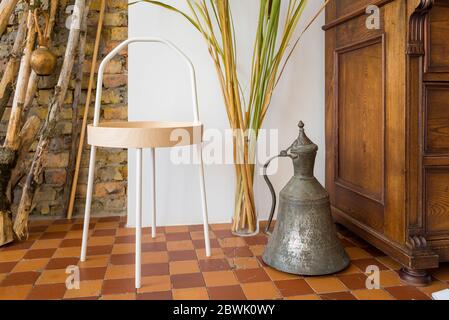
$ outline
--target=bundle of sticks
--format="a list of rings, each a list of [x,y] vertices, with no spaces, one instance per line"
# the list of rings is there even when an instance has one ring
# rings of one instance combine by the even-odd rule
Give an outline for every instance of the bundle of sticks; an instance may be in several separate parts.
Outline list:
[[[64,102],[73,71],[76,69],[72,119],[72,145],[65,192],[65,202],[69,208],[69,199],[74,173],[77,181],[80,161],[84,138],[84,129],[86,124],[90,98],[87,99],[80,136],[80,126],[78,122],[78,107],[80,100],[87,31],[87,19],[91,0],[75,0],[66,47],[58,79],[48,106],[46,119],[42,121],[36,116],[28,116],[37,90],[39,77],[32,69],[30,63],[32,53],[36,46],[37,21],[36,10],[42,10],[44,2],[36,0],[22,0],[24,10],[20,19],[15,39],[8,62],[0,82],[0,118],[1,118],[12,95],[12,105],[4,144],[0,148],[0,247],[17,239],[22,240],[28,236],[28,221],[30,212],[34,209],[33,197],[41,181],[44,161],[51,139],[55,134],[58,117]],[[44,35],[40,35],[50,44],[57,13],[59,8],[65,5],[65,1],[47,0],[48,17]],[[0,36],[5,32],[10,18],[20,0],[2,0],[0,7]],[[13,221],[11,206],[11,200],[14,188],[25,178],[18,208]],[[100,36],[106,1],[102,0],[97,36],[95,41],[93,61],[97,60]],[[24,164],[32,143],[37,140],[37,146],[30,164]],[[92,90],[95,73],[93,69],[89,81],[88,96]],[[76,153],[79,144],[80,152]],[[96,63],[91,63],[94,69]]]

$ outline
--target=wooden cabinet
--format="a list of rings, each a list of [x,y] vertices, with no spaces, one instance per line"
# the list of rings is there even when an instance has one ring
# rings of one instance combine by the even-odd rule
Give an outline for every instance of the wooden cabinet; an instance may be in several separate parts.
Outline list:
[[[430,280],[424,270],[438,267],[439,262],[449,261],[449,0],[337,0],[329,3],[326,13],[326,24],[323,28],[326,33],[326,185],[331,197],[333,215],[339,223],[343,224],[402,264],[404,268],[401,273],[404,280],[418,284],[423,284]],[[379,29],[367,28],[367,20],[376,17],[366,13],[366,8],[374,4],[379,8]]]

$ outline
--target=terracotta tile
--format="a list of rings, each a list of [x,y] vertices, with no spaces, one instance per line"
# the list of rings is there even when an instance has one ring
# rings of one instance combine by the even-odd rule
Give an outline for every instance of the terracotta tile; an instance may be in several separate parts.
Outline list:
[[[9,286],[14,286],[25,285],[34,284],[41,274],[38,272],[29,271],[31,272],[22,272],[12,273],[6,276],[6,277],[0,284],[0,286],[4,287]]]
[[[84,267],[79,269],[80,273],[80,280],[84,281],[91,280],[97,280],[104,279],[105,277],[107,267],[100,267],[84,268]]]
[[[174,289],[173,292],[173,300],[209,300],[208,292],[207,292],[206,288],[188,288],[184,289]]]
[[[135,229],[133,228],[120,228],[118,229],[117,230],[116,237],[128,236],[135,235]]]
[[[115,254],[111,255],[110,262],[111,264],[116,265],[127,265],[134,264],[135,262],[135,257],[134,253],[130,253],[128,254]]]
[[[1,247],[0,251],[11,251],[28,249],[32,247],[35,242],[35,241],[31,239],[33,237],[32,236],[26,241],[20,241],[22,242],[15,241],[11,243],[5,245]]]
[[[109,265],[106,270],[105,279],[118,279],[129,278],[133,278],[135,274],[135,266],[133,265]]]
[[[72,226],[71,224],[55,224],[57,225],[52,225],[47,228],[46,231],[47,232],[66,232],[70,230]]]
[[[370,266],[376,266],[380,269],[378,270],[387,270],[389,269],[377,260],[373,258],[369,258],[371,259],[361,259],[353,260],[352,263],[358,267],[363,272]]]
[[[169,259],[168,253],[166,252],[143,252],[142,255],[142,264],[162,263],[168,263]]]
[[[152,252],[167,251],[167,243],[165,242],[150,242],[146,243],[143,243],[141,248],[143,252]]]
[[[1,263],[0,264],[0,274],[4,273],[8,273],[16,266],[17,262],[3,262]]]
[[[390,269],[395,270],[399,270],[403,267],[402,266],[391,258],[387,256],[382,256],[384,257],[376,257],[376,261],[377,260],[384,265]]]
[[[247,243],[246,242],[243,238],[237,237],[233,237],[231,238],[222,238],[218,239],[218,243],[219,242],[221,247],[224,248],[246,247],[247,247]]]
[[[259,282],[270,281],[270,278],[262,268],[257,268],[259,269],[244,269],[236,270],[234,271],[237,277],[241,284],[242,283]]]
[[[79,239],[66,239],[62,240],[62,241],[59,247],[61,248],[70,247],[77,247],[81,248],[81,238]]]
[[[190,234],[192,240],[204,240],[204,232],[202,231],[191,231]],[[209,233],[209,237],[212,241],[212,239],[216,240],[216,239],[215,235],[213,231],[210,231]]]
[[[115,255],[118,254],[127,254],[134,253],[135,251],[135,244],[127,243],[122,243],[120,244],[114,244],[113,247],[111,254]],[[142,251],[144,251],[143,249]]]
[[[165,291],[169,291],[171,288],[171,283],[170,276],[166,275],[161,275],[163,276],[154,276],[142,277],[141,282],[141,288],[137,290],[138,293],[157,292]]]
[[[220,239],[225,238],[231,238],[236,236],[230,231],[232,230],[229,229],[215,230],[214,228],[214,233],[216,237]]]
[[[147,243],[154,243],[161,242],[165,243],[166,242],[166,238],[165,234],[156,233],[156,238],[152,238],[151,233],[152,232],[147,232],[149,233],[143,233],[142,236],[142,244]]]
[[[123,236],[120,236],[116,237],[115,242],[115,244],[135,244],[135,236],[133,235],[127,235]]]
[[[420,291],[416,288],[411,286],[399,286],[395,287],[391,287],[384,289],[388,292],[394,297],[399,300],[428,300],[430,299],[427,295]]]
[[[65,239],[81,239],[83,234],[82,230],[73,230],[75,231],[70,231],[66,234]]]
[[[185,233],[190,231],[188,226],[184,226],[185,225],[181,226],[169,226],[165,227],[165,233]]]
[[[2,251],[0,255],[0,263],[5,262],[12,262],[21,260],[25,254],[26,254],[27,250],[14,250],[10,251]]]
[[[387,292],[382,289],[375,289],[371,290],[367,289],[362,289],[364,290],[355,290],[351,292],[357,299],[362,300],[394,300],[394,298]]]
[[[210,226],[212,230],[216,231],[217,230],[223,230],[230,231],[231,229],[231,224],[229,223],[220,223],[218,224],[213,224]]]
[[[441,264],[439,268],[438,269],[430,270],[429,271],[432,276],[437,279],[443,281],[449,281],[449,263],[445,263],[447,264]]]
[[[358,300],[349,292],[335,292],[331,293],[321,294],[321,299],[324,300]]]
[[[183,232],[181,233],[168,233],[165,235],[166,239],[166,241],[176,241],[187,240],[191,240],[189,232]]]
[[[102,300],[134,300],[136,299],[136,295],[133,293],[128,293],[126,294],[116,294],[104,295],[102,296]]]
[[[169,265],[166,263],[155,263],[151,264],[143,264],[141,267],[142,276],[152,276],[169,275]]]
[[[31,284],[29,285],[12,286],[6,287],[0,287],[0,300],[23,300],[27,297],[33,286]]]
[[[243,291],[245,295],[248,300],[259,300],[272,299],[276,299],[281,297],[275,285],[271,282],[259,282],[255,283],[246,283],[241,285]]]
[[[62,232],[47,232],[42,235],[39,239],[41,240],[48,239],[64,239],[67,233],[68,232],[64,231]]]
[[[102,267],[106,267],[108,265],[110,258],[110,256],[104,255],[102,256],[95,256],[87,257],[86,261],[82,262],[80,261],[78,262],[78,266],[80,266],[80,268]]]
[[[94,237],[98,237],[115,236],[116,234],[116,229],[95,229],[91,236]]]
[[[80,256],[81,248],[79,247],[67,247],[63,248],[58,248],[55,253],[54,252],[53,258],[74,257],[78,257]]]
[[[96,297],[100,295],[102,286],[102,280],[95,280],[91,281],[80,281],[80,288],[78,289],[67,289],[65,295],[64,294],[64,299],[80,298],[85,297]]]
[[[122,216],[109,216],[107,217],[102,217],[98,218],[98,222],[100,223],[111,222],[117,222],[121,221]]]
[[[183,251],[174,251],[168,252],[169,261],[178,261],[193,260],[197,259],[196,252],[193,250],[185,250]]]
[[[172,292],[170,291],[164,291],[162,292],[153,292],[138,294],[137,296],[137,300],[171,300],[173,299]]]
[[[254,256],[262,256],[264,252],[266,246],[264,245],[252,245],[250,246],[249,247],[250,251],[252,252]]]
[[[298,279],[294,280],[289,280],[275,281],[275,284],[278,289],[283,297],[296,296],[300,295],[313,294],[314,292],[310,286],[302,279]]]
[[[256,257],[238,257],[236,258],[229,258],[228,260],[230,265],[232,269],[255,269],[260,267],[260,265]]]
[[[362,259],[373,258],[371,257],[373,256],[363,249],[358,247],[347,247],[345,249],[351,260]]]
[[[205,249],[199,249],[195,250],[198,259],[213,259],[224,258],[225,256],[223,250],[220,248],[211,248],[211,256],[209,257],[206,256]]]
[[[100,246],[104,246],[113,245],[115,241],[115,237],[113,236],[106,236],[102,237],[92,237],[91,240],[90,238],[88,243],[90,247]]]
[[[48,284],[65,283],[66,280],[69,275],[70,274],[67,274],[65,269],[59,269],[57,270],[44,270],[41,274],[39,278],[37,279],[36,284]]]
[[[268,274],[272,281],[291,280],[296,280],[302,278],[302,277],[297,275],[285,273],[277,270],[273,268],[269,267],[265,267],[264,269],[267,274]]]
[[[117,229],[119,226],[119,221],[112,221],[110,222],[98,222],[95,224],[95,228],[96,230],[103,229]]]
[[[35,241],[31,247],[31,249],[53,249],[58,248],[60,244],[62,241],[62,239],[51,239],[47,240],[39,240]]]
[[[387,270],[385,271],[381,271],[380,274],[380,283],[381,287],[387,287],[398,286],[402,285],[402,283],[399,276],[396,271]]]
[[[244,238],[245,242],[249,245],[251,246],[256,245],[266,245],[268,241],[268,237],[264,235],[259,235],[257,236]]]
[[[170,251],[183,251],[194,250],[194,246],[191,240],[183,240],[181,241],[171,241],[167,242],[167,250]]]
[[[47,270],[64,269],[71,265],[77,265],[79,260],[78,258],[74,257],[69,257],[67,258],[57,258],[51,259],[46,267]]]
[[[366,289],[366,283],[367,277],[365,274],[361,273],[356,273],[358,274],[339,275],[338,278],[345,286],[351,290]]]
[[[250,247],[238,247],[236,248],[222,248],[222,249],[224,253],[228,258],[243,257],[251,257],[254,255],[253,254],[249,248]]]
[[[27,298],[29,300],[38,300],[61,299],[65,296],[66,288],[65,283],[63,284],[49,284],[37,285],[32,289]]]
[[[321,300],[321,297],[319,295],[313,294],[309,294],[311,295],[303,295],[287,297],[286,296],[285,300]]]
[[[56,249],[52,248],[54,249],[42,249],[30,250],[25,254],[24,259],[33,259],[44,258],[48,258],[52,257],[56,250]]]
[[[135,293],[135,282],[134,278],[130,279],[118,279],[104,280],[103,282],[102,293],[103,295],[114,294],[131,293]]]
[[[204,249],[205,247],[205,243],[204,239],[199,239],[195,240],[192,240],[193,245],[195,249]],[[213,248],[220,248],[220,244],[217,239],[210,239],[210,247]]]
[[[235,286],[230,286],[212,287],[208,288],[209,295],[211,300],[246,300],[246,297],[240,285],[233,285]]]
[[[49,227],[45,225],[41,225],[43,226],[30,226],[28,229],[28,231],[30,234],[37,233],[41,234],[43,232]]]
[[[351,263],[347,268],[337,273],[336,275],[345,275],[349,274],[362,273],[362,272],[358,267]]]
[[[110,254],[112,251],[112,245],[101,245],[97,246],[88,246],[87,249],[87,254],[88,256],[97,255],[101,255]]]
[[[201,273],[194,273],[192,274],[186,274],[172,275],[170,276],[172,284],[173,289],[180,289],[189,288],[200,287],[204,287],[205,285],[203,277]]]
[[[447,289],[449,289],[449,283],[447,282],[442,282],[437,280],[433,280],[428,286],[424,287],[418,287],[419,290],[426,294],[430,296],[433,293]]]
[[[198,266],[198,262],[195,260],[191,260],[193,261],[174,261],[169,263],[169,268],[170,274],[180,274],[197,273],[200,271]]]
[[[341,291],[346,291],[348,290],[344,285],[337,277],[329,276],[324,276],[322,277],[309,277],[305,278],[306,282],[310,285],[315,292],[319,294],[326,293],[336,292]]]
[[[226,286],[235,285],[239,284],[233,272],[231,271],[214,271],[210,272],[204,272],[203,275],[205,282],[207,287]]]
[[[199,265],[200,269],[202,272],[215,271],[219,271],[230,270],[230,267],[228,262],[227,259],[209,259],[207,260],[199,260]]]
[[[43,259],[23,260],[19,261],[15,266],[12,272],[19,272],[36,271],[40,271],[44,269],[47,265],[50,259],[48,258],[43,258]]]

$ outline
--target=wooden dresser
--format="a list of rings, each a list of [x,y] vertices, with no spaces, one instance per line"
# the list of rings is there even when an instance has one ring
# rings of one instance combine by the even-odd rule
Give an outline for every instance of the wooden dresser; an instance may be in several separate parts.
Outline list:
[[[429,280],[426,269],[437,268],[440,262],[449,261],[449,0],[334,0],[327,6],[325,29],[326,36],[326,185],[331,197],[333,214],[336,220],[405,266],[400,273],[403,281],[425,285]],[[380,29],[367,28],[367,18],[371,23],[374,16],[366,13],[366,8],[374,3],[379,9]]]

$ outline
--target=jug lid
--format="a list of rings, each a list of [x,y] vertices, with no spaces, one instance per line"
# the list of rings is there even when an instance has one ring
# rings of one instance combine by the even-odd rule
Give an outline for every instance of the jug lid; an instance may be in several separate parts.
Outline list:
[[[311,141],[307,136],[305,133],[304,126],[306,126],[304,124],[301,120],[298,125],[299,129],[299,133],[298,137],[293,144],[291,149],[290,152],[293,153],[299,154],[300,153],[308,153],[315,152],[318,150],[318,146]]]

